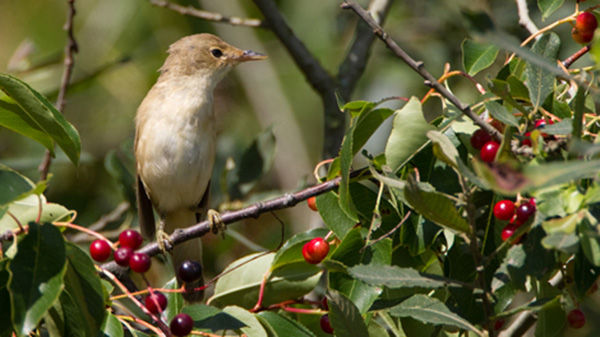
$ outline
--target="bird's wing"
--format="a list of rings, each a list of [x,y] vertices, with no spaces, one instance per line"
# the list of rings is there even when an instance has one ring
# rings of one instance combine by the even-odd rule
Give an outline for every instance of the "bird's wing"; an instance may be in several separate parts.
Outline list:
[[[210,192],[211,181],[209,180],[204,194],[200,202],[197,207],[196,214],[196,221],[199,222],[203,220],[206,215],[208,209],[208,205]]]
[[[156,229],[153,211],[153,207],[150,199],[145,189],[145,187],[139,175],[137,175],[137,195],[138,211],[139,223],[142,235],[148,239],[153,239],[155,234]]]

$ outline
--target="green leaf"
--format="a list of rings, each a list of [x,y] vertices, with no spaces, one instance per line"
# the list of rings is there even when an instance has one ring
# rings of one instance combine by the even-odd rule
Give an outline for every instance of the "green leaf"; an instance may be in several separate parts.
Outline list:
[[[48,203],[43,195],[30,195],[24,199],[14,202],[8,207],[8,211],[23,225],[24,225],[32,221],[36,221],[39,217],[41,222],[49,223],[57,221],[68,221],[71,217],[71,212],[64,207],[64,206],[52,203]],[[4,232],[16,228],[17,224],[14,218],[9,216],[0,217],[0,232]]]
[[[35,223],[30,223],[28,233],[18,245],[18,251],[13,260],[9,262],[10,277],[8,287],[10,293],[13,312],[13,322],[18,335],[26,335],[36,327],[46,312],[58,298],[64,286],[63,279],[66,269],[66,261],[65,242],[58,228],[50,224],[40,226]]]
[[[502,122],[502,123],[516,127],[519,127],[519,123],[512,113],[509,112],[505,107],[498,103],[494,101],[486,101],[484,104],[489,113],[496,119]]]
[[[368,336],[368,331],[363,318],[358,309],[353,302],[341,293],[334,291],[329,291],[327,296],[328,300],[330,323],[336,336],[354,337],[352,336],[361,337]]]
[[[436,130],[436,128],[429,124],[424,118],[420,102],[416,97],[412,97],[408,103],[402,108],[394,113],[394,117],[392,130],[385,148],[385,154],[387,162],[394,173],[429,141],[425,133],[430,130]]]
[[[240,307],[234,306],[228,306],[223,309],[223,312],[228,314],[243,322],[245,326],[240,328],[241,333],[245,334],[249,337],[268,337],[267,333],[256,316],[248,311]]]
[[[347,267],[353,266],[362,263],[364,264],[369,263],[373,266],[382,267],[391,263],[391,240],[383,240],[374,245],[364,248],[365,243],[360,233],[360,229],[357,228],[349,233],[331,255],[330,259],[338,262]],[[330,270],[329,275],[329,288],[338,291],[349,298],[357,307],[360,313],[366,313],[377,298],[381,294],[381,289],[367,284],[351,276],[344,272],[339,272]]]
[[[108,312],[105,318],[105,320],[101,328],[101,332],[100,336],[113,337],[123,337],[124,335],[123,327],[121,323],[112,313]]]
[[[581,244],[582,249],[585,255],[590,262],[596,267],[600,267],[600,238],[596,229],[595,226],[591,225],[587,219],[584,219],[581,223],[579,227],[579,236]]]
[[[167,299],[167,306],[163,312],[163,314],[167,322],[170,322],[173,318],[175,316],[180,313],[184,306],[184,300],[182,294],[177,292],[168,292],[164,293]],[[174,277],[166,283],[163,287],[165,289],[170,289],[174,290],[179,288],[179,284],[175,277]]]
[[[34,121],[30,119],[28,115],[24,113],[22,109],[16,104],[5,101],[0,98],[0,126],[2,126],[13,131],[30,138],[39,143],[49,150],[52,155],[54,155],[54,143],[51,137],[37,126]]]
[[[194,321],[194,327],[201,329],[210,329],[213,333],[220,330],[236,330],[246,326],[244,323],[232,316],[214,307],[200,304],[188,305],[184,307],[182,312],[188,314]]]
[[[392,110],[383,108],[381,109],[370,110],[366,113],[362,114],[358,117],[357,126],[354,132],[353,141],[353,145],[352,149],[353,155],[356,155],[365,144],[384,121],[391,116],[395,112]]]
[[[461,45],[463,55],[462,59],[464,68],[467,73],[472,76],[492,65],[496,58],[499,51],[499,49],[493,45],[489,45],[476,42],[470,39],[465,39]]]
[[[269,331],[269,336],[276,337],[316,337],[313,333],[305,327],[296,321],[271,311],[263,311],[256,315],[265,328]]]
[[[229,192],[233,198],[240,198],[249,193],[259,180],[271,167],[273,162],[275,149],[275,137],[270,126],[256,137],[248,149],[246,149],[239,164],[237,166],[235,180],[231,186]]]
[[[343,139],[339,157],[341,181],[339,185],[339,201],[340,207],[347,217],[356,222],[358,219],[356,212],[355,206],[352,200],[349,189],[350,179],[350,172],[354,155],[352,151],[353,147],[353,136],[356,125],[356,119],[353,119],[352,124]]]
[[[420,288],[435,289],[443,287],[460,287],[460,284],[452,280],[436,275],[421,273],[414,269],[410,268],[403,268],[395,266],[358,265],[348,269],[349,274],[369,284],[383,286],[390,288]]]
[[[527,64],[525,73],[528,85],[531,101],[534,106],[535,110],[542,105],[548,96],[554,89],[555,74],[546,70],[544,67],[528,62]],[[539,38],[532,47],[532,50],[535,54],[540,56],[543,60],[549,63],[556,63],[557,58],[560,45],[560,40],[556,34],[552,33],[546,33]]]
[[[538,0],[538,6],[542,14],[542,18],[543,20],[547,18],[558,9],[562,6],[564,0]]]
[[[470,229],[468,224],[465,220],[459,213],[453,201],[443,194],[433,191],[422,190],[411,175],[404,191],[404,197],[407,203],[418,213],[436,224],[461,232],[468,233]]]
[[[221,277],[216,283],[214,295],[209,299],[207,304],[222,307],[228,305],[235,305],[250,309],[257,303],[261,283],[264,277],[270,273],[275,253],[270,253],[259,257],[255,254],[249,255],[231,263],[226,269],[227,270],[240,266],[239,268],[232,270]],[[306,268],[280,268],[272,273],[265,285],[264,291],[263,306],[265,306],[300,297],[314,289],[321,275],[320,271],[315,274],[314,267],[306,262]]]
[[[35,190],[36,186],[31,180],[17,172],[1,164],[0,165],[0,206],[7,205],[15,201],[23,198],[31,194],[31,192]]]
[[[448,309],[443,302],[425,295],[417,294],[404,301],[390,310],[390,315],[397,317],[409,317],[425,323],[437,325],[448,325],[457,327],[463,329],[473,331],[479,335],[483,335],[479,330],[468,321],[459,316]]]
[[[64,290],[60,296],[60,302],[64,313],[65,323],[65,329],[70,335],[75,336],[87,335],[88,336],[95,335],[104,321],[105,310],[102,286],[99,277],[96,273],[94,265],[89,256],[77,246],[69,242],[65,242],[66,246],[67,265],[67,269],[63,279],[65,286]]]
[[[561,336],[566,322],[566,315],[559,301],[554,301],[546,305],[542,310],[538,312],[538,321],[536,325],[535,334],[536,337],[546,337]],[[539,296],[543,298],[557,297],[562,295],[560,291],[546,282],[538,282],[539,292]]]
[[[12,76],[5,74],[0,74],[0,90],[4,91],[22,110],[19,116],[22,120],[33,128],[42,131],[54,140],[61,148],[74,164],[78,164],[80,153],[80,138],[77,131],[45,97],[20,80]]]
[[[432,141],[433,145],[433,152],[436,157],[454,168],[458,168],[458,161],[460,161],[459,153],[454,145],[447,136],[437,131],[428,131],[426,134],[428,138]]]
[[[543,239],[542,238],[541,244],[547,249],[554,249],[562,251],[568,253],[572,254],[576,253],[579,247],[579,243],[580,241],[576,234],[573,233],[569,234],[558,232],[550,234]]]
[[[317,208],[322,219],[326,226],[339,238],[343,238],[354,226],[356,222],[347,216],[345,212],[341,208],[339,203],[337,194],[334,192],[329,192],[317,196],[316,201]]]

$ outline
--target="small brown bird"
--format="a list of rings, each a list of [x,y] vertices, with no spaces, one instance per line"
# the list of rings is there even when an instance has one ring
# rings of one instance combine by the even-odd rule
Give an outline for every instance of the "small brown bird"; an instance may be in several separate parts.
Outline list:
[[[215,158],[216,128],[213,107],[213,92],[215,87],[232,67],[245,61],[266,59],[264,55],[250,51],[241,50],[226,43],[216,36],[209,34],[198,34],[185,37],[171,45],[168,51],[169,55],[160,70],[160,76],[137,110],[136,125],[135,150],[137,177],[138,210],[141,230],[146,238],[156,238],[164,253],[170,244],[168,235],[178,228],[185,228],[195,224],[207,213],[208,192]],[[199,237],[173,247],[172,260],[175,271],[184,260],[202,261],[202,245]],[[203,300],[203,292],[189,292],[183,295],[187,301],[196,302]],[[186,285],[187,290],[204,285],[202,278],[193,284]],[[158,228],[154,220],[152,205],[160,217]]]

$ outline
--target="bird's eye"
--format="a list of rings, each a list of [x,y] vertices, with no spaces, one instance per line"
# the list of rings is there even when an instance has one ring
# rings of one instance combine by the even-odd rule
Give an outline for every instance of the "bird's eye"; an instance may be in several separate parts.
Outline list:
[[[216,48],[211,50],[211,53],[214,57],[219,58],[223,55],[223,52],[219,49]]]

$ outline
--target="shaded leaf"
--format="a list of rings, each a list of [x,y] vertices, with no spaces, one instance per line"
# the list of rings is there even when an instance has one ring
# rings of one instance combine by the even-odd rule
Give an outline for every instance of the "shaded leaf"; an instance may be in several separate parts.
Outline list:
[[[230,187],[230,193],[233,198],[240,198],[248,193],[255,186],[258,181],[271,167],[274,159],[275,143],[275,137],[271,128],[267,128],[255,138],[251,145],[245,151],[236,170],[235,180]]]
[[[234,306],[228,306],[223,309],[223,312],[228,314],[243,322],[245,326],[240,328],[240,331],[245,334],[249,337],[268,337],[267,333],[256,316],[248,311],[240,307]]]
[[[343,238],[354,226],[356,222],[347,216],[345,212],[342,210],[338,201],[338,196],[333,192],[329,192],[317,196],[316,201],[317,208],[322,219],[326,226],[335,233],[338,238]]]
[[[421,148],[429,141],[425,133],[430,130],[436,130],[436,128],[428,123],[423,116],[420,102],[416,97],[412,97],[408,103],[394,114],[392,130],[385,148],[385,154],[387,163],[393,172],[397,171],[407,161]]]
[[[353,276],[369,284],[384,286],[390,288],[422,288],[433,289],[450,286],[462,286],[450,279],[435,275],[421,273],[414,269],[410,268],[403,268],[396,266],[357,265],[348,269],[348,272]]]
[[[77,131],[45,97],[25,83],[15,77],[5,74],[0,74],[0,89],[6,93],[21,109],[19,117],[33,128],[43,132],[52,138],[61,148],[73,163],[77,165],[79,160],[81,143],[79,135]],[[12,110],[13,113],[18,113],[19,111]]]
[[[194,321],[194,327],[201,329],[208,329],[214,332],[221,330],[236,330],[246,326],[245,324],[236,318],[214,307],[200,304],[188,305],[184,307],[182,312],[188,314]]]
[[[564,0],[538,0],[538,6],[542,14],[542,19],[546,19],[558,9],[562,6]]]
[[[453,201],[443,194],[433,191],[426,191],[420,188],[411,175],[408,181],[407,188],[404,189],[404,197],[406,201],[413,209],[426,218],[437,224],[457,231],[466,233],[470,231],[469,226],[466,221],[459,213]]]
[[[532,103],[536,109],[543,104],[547,97],[554,90],[555,74],[546,70],[545,67],[528,62],[525,72],[527,80],[530,97]],[[560,40],[556,34],[552,33],[545,33],[534,44],[532,48],[533,52],[545,61],[549,63],[555,63],[557,58],[560,45]]]
[[[48,224],[41,226],[35,223],[29,223],[29,233],[18,244],[18,251],[13,260],[9,262],[9,268],[10,278],[8,286],[10,292],[13,312],[13,322],[18,334],[25,335],[36,328],[42,317],[59,296],[64,287],[63,278],[65,272],[66,261],[65,242],[59,230],[55,226]]]
[[[492,65],[499,51],[496,46],[479,43],[470,39],[465,39],[461,45],[463,55],[462,56],[463,67],[468,74],[472,76]]]
[[[505,107],[498,103],[494,101],[486,101],[484,104],[489,113],[496,119],[500,121],[505,124],[517,127],[519,126],[519,122]]]
[[[305,327],[296,321],[271,311],[262,311],[256,315],[257,317],[269,333],[269,336],[278,337],[316,337],[313,333]]]
[[[411,297],[400,304],[390,309],[390,315],[397,317],[409,317],[425,323],[437,325],[447,325],[454,326],[459,328],[476,332],[479,336],[483,334],[468,321],[459,316],[448,309],[443,302],[425,295],[418,294]]]
[[[115,337],[120,337],[124,336],[123,326],[119,320],[112,313],[108,312],[105,318],[105,320],[101,328],[100,336]]]
[[[368,336],[368,331],[363,318],[358,309],[351,300],[339,292],[333,291],[329,291],[327,295],[329,308],[329,313],[330,323],[336,336],[359,337]]]

